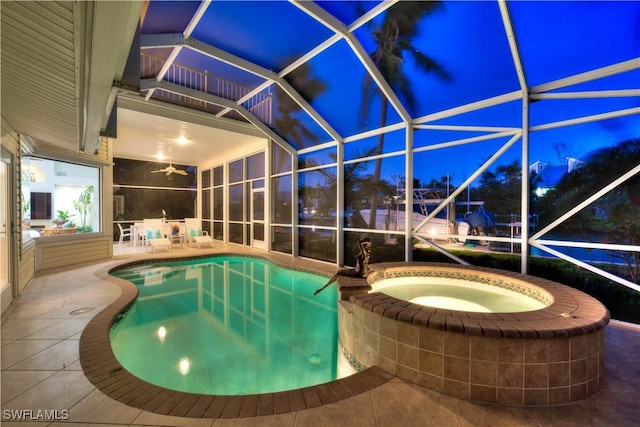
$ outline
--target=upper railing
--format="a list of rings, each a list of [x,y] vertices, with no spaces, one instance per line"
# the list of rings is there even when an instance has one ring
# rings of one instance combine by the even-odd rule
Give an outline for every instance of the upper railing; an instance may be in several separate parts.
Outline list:
[[[230,100],[237,101],[249,93],[250,89],[227,80],[212,76],[207,73],[173,62],[169,68],[163,79],[168,82]],[[244,107],[265,124],[271,126],[273,118],[272,103],[272,95],[270,89],[266,93],[262,92],[251,97],[242,103]],[[154,93],[154,97],[170,102],[209,112],[216,113],[223,111],[222,107],[197,99],[192,98],[185,95],[173,93],[158,89]],[[156,77],[165,63],[165,59],[141,51],[141,79]],[[230,113],[227,117],[237,117],[235,113]]]

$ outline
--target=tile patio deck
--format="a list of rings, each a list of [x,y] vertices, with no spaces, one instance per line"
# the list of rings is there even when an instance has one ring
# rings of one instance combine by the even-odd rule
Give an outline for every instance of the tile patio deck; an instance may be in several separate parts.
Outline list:
[[[9,310],[2,322],[0,355],[2,371],[1,416],[3,426],[56,425],[179,426],[400,426],[624,426],[637,425],[637,403],[640,398],[640,367],[636,362],[640,349],[640,327],[614,321],[605,329],[606,351],[606,375],[603,386],[595,397],[569,405],[553,407],[512,407],[477,403],[458,399],[393,378],[383,384],[344,400],[307,409],[271,416],[240,418],[199,419],[162,415],[131,407],[110,398],[94,387],[86,378],[79,361],[79,338],[87,323],[120,295],[120,287],[96,277],[96,271],[127,260],[149,257],[157,258],[220,252],[237,251],[237,247],[218,247],[211,249],[176,248],[173,252],[148,254],[133,252],[118,248],[112,261],[38,275]],[[11,410],[30,410],[30,418],[37,418],[39,410],[56,411],[59,420],[19,422],[11,418]],[[317,262],[317,268],[332,273],[334,268]],[[310,260],[296,260],[295,263],[309,264]],[[291,261],[291,257],[282,257],[282,261]]]

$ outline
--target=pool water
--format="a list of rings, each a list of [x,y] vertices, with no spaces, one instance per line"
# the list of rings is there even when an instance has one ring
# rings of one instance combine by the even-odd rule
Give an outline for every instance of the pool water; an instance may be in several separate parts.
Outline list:
[[[373,291],[381,292],[396,298],[427,306],[460,311],[487,313],[509,313],[531,311],[541,309],[547,305],[531,297],[507,289],[475,282],[461,280],[424,277],[403,277],[386,279],[375,282],[372,286]]]
[[[178,262],[164,262],[151,265],[138,265],[110,273],[130,281],[139,287],[139,296],[128,312],[111,330],[110,337],[114,354],[126,370],[146,381],[170,389],[205,394],[230,395],[258,394],[294,389],[331,381],[337,379],[337,290],[332,286],[314,297],[313,292],[327,282],[326,277],[284,269],[264,260],[248,257],[224,256]]]

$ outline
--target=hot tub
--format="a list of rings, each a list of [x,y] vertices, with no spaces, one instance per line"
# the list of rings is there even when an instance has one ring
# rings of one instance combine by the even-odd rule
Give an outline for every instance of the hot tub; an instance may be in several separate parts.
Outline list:
[[[604,343],[604,329],[610,318],[607,309],[595,299],[575,289],[540,278],[494,269],[433,263],[385,263],[371,265],[372,273],[365,279],[341,278],[338,285],[342,297],[339,312],[339,335],[342,350],[355,367],[360,368],[376,365],[403,379],[456,397],[479,401],[512,405],[560,405],[584,399],[596,393],[603,379]],[[381,292],[396,279],[413,283],[437,281],[445,286],[461,282],[468,287],[491,287],[500,292],[513,292],[542,303],[538,308],[509,312],[502,310],[483,312],[448,306],[435,307],[418,303]]]
[[[551,304],[553,300],[552,295],[541,288],[534,286],[504,286],[494,285],[480,280],[458,279],[447,277],[423,276],[399,276],[370,282],[371,292],[381,292],[387,295],[421,305],[467,312],[502,313],[508,313],[532,311],[544,308]]]

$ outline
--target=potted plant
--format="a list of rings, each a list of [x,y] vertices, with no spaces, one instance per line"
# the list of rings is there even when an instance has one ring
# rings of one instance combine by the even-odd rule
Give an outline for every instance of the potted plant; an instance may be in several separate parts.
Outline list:
[[[59,210],[57,210],[57,217],[51,221],[56,225],[56,228],[68,228],[64,226],[66,225],[67,223],[70,228],[73,224],[70,219],[72,215],[67,211]]]

